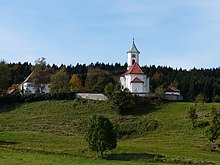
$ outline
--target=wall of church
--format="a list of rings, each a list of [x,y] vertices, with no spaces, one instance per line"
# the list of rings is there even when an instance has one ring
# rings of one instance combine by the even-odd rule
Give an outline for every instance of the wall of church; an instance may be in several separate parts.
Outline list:
[[[123,76],[121,79],[120,77],[121,84],[125,87],[123,88],[128,88],[130,91],[131,92],[148,93],[149,91],[149,78],[146,77],[146,75],[134,74],[128,74],[130,75],[125,75],[125,79],[123,80]],[[145,83],[131,83],[132,80],[136,78],[137,77]],[[125,80],[125,83],[124,81]]]
[[[144,93],[144,88],[143,83],[131,83],[131,92],[136,93]]]

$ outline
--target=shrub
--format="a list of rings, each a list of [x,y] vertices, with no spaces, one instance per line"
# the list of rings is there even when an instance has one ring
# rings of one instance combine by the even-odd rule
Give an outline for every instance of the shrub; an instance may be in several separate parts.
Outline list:
[[[206,133],[206,135],[207,137],[210,142],[214,142],[220,135],[220,114],[218,112],[217,113],[215,109],[212,109],[212,114],[210,119],[209,126],[207,126],[205,131]]]
[[[134,108],[136,104],[136,100],[134,96],[129,92],[120,91],[116,91],[118,92],[113,93],[112,98],[110,100],[111,104],[113,108],[117,109],[119,115],[124,115],[129,114],[130,110]]]
[[[198,115],[196,113],[196,108],[194,107],[190,107],[190,110],[188,112],[188,116],[191,122],[193,128],[195,128],[197,119],[198,119]]]

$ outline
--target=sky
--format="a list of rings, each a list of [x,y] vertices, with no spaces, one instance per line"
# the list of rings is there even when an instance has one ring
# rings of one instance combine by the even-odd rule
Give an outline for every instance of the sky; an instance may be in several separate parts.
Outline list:
[[[119,63],[124,64],[127,60],[127,56],[126,52],[131,48],[133,36],[135,39],[135,43],[140,53],[140,66],[147,66],[153,65],[187,69],[198,68],[215,68],[220,67],[220,0],[0,0],[0,60],[4,60],[9,63],[25,62],[34,63],[38,58],[42,57],[46,58],[47,63],[59,65],[63,64],[68,65],[98,63]]]

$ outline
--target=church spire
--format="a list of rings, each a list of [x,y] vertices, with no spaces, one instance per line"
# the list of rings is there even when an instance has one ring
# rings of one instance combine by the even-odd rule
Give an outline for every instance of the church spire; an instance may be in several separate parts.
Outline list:
[[[133,64],[138,63],[139,65],[139,55],[140,53],[137,48],[134,41],[134,37],[133,40],[133,41],[131,49],[127,52],[128,58],[128,62],[127,63],[128,65],[127,70],[129,70],[132,66]]]
[[[134,37],[133,40],[132,46],[130,50],[131,51],[126,52],[129,53],[140,53],[137,48],[134,41]]]

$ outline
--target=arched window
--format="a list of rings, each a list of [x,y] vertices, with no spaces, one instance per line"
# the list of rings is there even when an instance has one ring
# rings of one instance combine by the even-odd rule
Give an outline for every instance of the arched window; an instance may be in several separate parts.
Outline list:
[[[135,63],[135,59],[132,60],[132,65]]]

